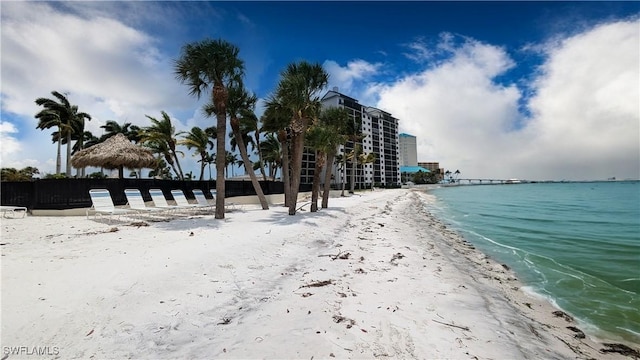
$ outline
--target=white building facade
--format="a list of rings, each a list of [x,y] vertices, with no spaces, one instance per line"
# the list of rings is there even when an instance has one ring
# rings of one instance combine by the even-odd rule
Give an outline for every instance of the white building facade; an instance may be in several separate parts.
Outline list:
[[[362,105],[355,99],[340,93],[335,87],[322,98],[322,108],[339,107],[346,109],[352,121],[360,126],[363,139],[358,143],[349,142],[338,150],[338,154],[343,155],[352,151],[356,145],[360,145],[364,154],[375,154],[375,162],[357,166],[355,179],[355,188],[368,188],[372,186],[389,187],[399,186],[401,181],[400,173],[399,150],[398,120],[389,113],[376,108]],[[336,187],[341,187],[343,181],[350,185],[352,177],[352,168],[349,164],[343,169],[339,164],[335,164],[333,171],[334,176],[333,183]]]
[[[404,133],[400,133],[399,136],[399,144],[400,162],[400,166],[418,166],[417,155],[417,145],[416,136]]]

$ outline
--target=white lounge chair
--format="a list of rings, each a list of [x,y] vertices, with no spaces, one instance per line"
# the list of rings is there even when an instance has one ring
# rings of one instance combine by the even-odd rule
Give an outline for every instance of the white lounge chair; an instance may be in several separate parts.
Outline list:
[[[204,208],[208,207],[212,209],[216,208],[215,207],[215,203],[213,204],[209,203],[209,202],[205,195],[203,191],[198,189],[197,189],[192,190],[192,191],[198,204],[202,207]],[[215,202],[215,197],[214,200]]]
[[[209,206],[203,206],[199,204],[195,204],[189,203],[183,191],[181,190],[172,190],[171,193],[177,205],[182,207],[186,209],[198,210]]]
[[[27,208],[26,207],[14,206],[0,206],[0,212],[1,210],[3,218],[8,218],[7,214],[11,214],[11,218],[16,218],[16,213],[20,213],[23,215],[20,217],[24,218],[25,217],[27,212]]]
[[[105,189],[93,189],[89,191],[92,202],[91,208],[87,209],[86,212],[87,220],[89,217],[89,213],[92,209],[94,212],[94,218],[100,216],[109,215],[109,224],[113,216],[117,214],[118,218],[122,215],[128,215],[134,213],[134,211],[127,209],[116,208],[111,197],[109,190]]]
[[[226,201],[226,198],[225,201],[225,212],[229,212],[228,211],[237,209],[237,205],[235,203]],[[216,199],[217,191],[215,190],[210,191],[210,193],[212,196],[212,200],[214,204],[216,203]]]
[[[168,211],[174,211],[188,209],[192,207],[187,207],[176,205],[169,205],[161,189],[149,189],[149,193],[155,206],[155,207],[167,210]]]
[[[125,189],[124,192],[128,202],[129,208],[136,211],[140,213],[144,213],[148,214],[159,213],[166,211],[166,209],[155,207],[147,206],[141,193],[138,189]]]

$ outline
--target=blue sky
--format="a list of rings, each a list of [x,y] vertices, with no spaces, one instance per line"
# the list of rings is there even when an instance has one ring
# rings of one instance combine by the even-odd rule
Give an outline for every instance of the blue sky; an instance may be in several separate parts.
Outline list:
[[[214,124],[200,113],[201,104],[173,77],[173,63],[184,44],[206,38],[222,38],[238,46],[246,67],[246,85],[263,100],[276,86],[280,71],[293,61],[304,60],[321,63],[330,75],[329,89],[336,86],[345,94],[392,113],[400,119],[400,130],[418,136],[418,161],[439,161],[442,167],[476,178],[571,179],[640,178],[640,2],[339,2],[144,2],[8,2],[1,3],[1,129],[2,167],[36,166],[45,173],[55,170],[55,149],[48,131],[35,130],[36,97],[49,97],[52,90],[67,92],[70,101],[94,117],[87,128],[98,136],[106,119],[148,126],[146,115],[159,117],[162,109],[171,115],[178,131]],[[184,148],[183,166],[198,175],[196,159]]]

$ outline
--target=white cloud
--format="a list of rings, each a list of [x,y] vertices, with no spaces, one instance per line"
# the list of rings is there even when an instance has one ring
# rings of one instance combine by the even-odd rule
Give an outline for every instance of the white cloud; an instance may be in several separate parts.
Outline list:
[[[640,21],[629,21],[602,25],[547,47],[546,52],[548,60],[540,70],[541,74],[535,83],[536,95],[529,101],[533,117],[526,131],[528,137],[534,140],[522,157],[541,171],[558,173],[568,178],[602,178],[610,176],[621,178],[638,178],[640,174],[640,81]]]
[[[418,63],[422,63],[429,60],[433,58],[434,54],[434,51],[430,49],[426,43],[423,38],[419,38],[414,41],[404,45],[411,51],[403,53],[403,55],[413,61]]]
[[[445,36],[442,47],[452,52],[450,57],[419,73],[411,75],[389,85],[376,84],[373,88],[379,93],[380,100],[376,107],[387,110],[400,119],[400,130],[418,136],[418,161],[439,161],[446,169],[460,169],[464,177],[489,178],[560,179],[601,179],[613,176],[620,178],[640,178],[639,48],[640,41],[638,20],[601,25],[545,47],[546,60],[532,85],[535,95],[527,101],[532,116],[526,120],[517,108],[522,92],[514,85],[502,85],[495,80],[515,65],[504,49],[468,39],[456,48]],[[516,123],[526,126],[517,130]]]
[[[417,74],[406,77],[396,83],[379,88],[380,100],[376,107],[387,110],[400,119],[400,130],[417,136],[418,140],[419,161],[438,161],[445,167],[458,168],[464,172],[480,169],[487,166],[487,160],[482,160],[482,164],[476,164],[478,154],[482,153],[493,159],[505,152],[504,146],[512,119],[518,116],[516,104],[521,94],[515,86],[502,86],[492,82],[492,78],[506,71],[514,65],[503,49],[473,41],[468,41],[454,51],[452,57],[437,66]]]
[[[17,131],[16,127],[11,123],[4,121],[0,123],[0,160],[5,158],[5,154],[18,153],[22,151],[22,147],[20,143],[15,139],[14,135]],[[15,167],[14,164],[8,164],[3,161],[1,167]]]
[[[39,97],[51,97],[51,91],[56,90],[68,94],[68,99],[82,111],[90,113],[94,119],[86,125],[88,130],[99,136],[102,131],[99,127],[108,119],[140,125],[148,125],[145,114],[159,116],[160,110],[193,111],[195,100],[189,97],[186,89],[173,78],[172,60],[161,52],[158,40],[113,18],[108,18],[89,6],[85,8],[73,6],[77,11],[66,13],[60,11],[61,6],[51,3],[17,2],[3,4],[1,29],[2,43],[2,105],[3,113],[12,115],[17,132],[13,134],[13,139],[26,144],[31,141],[37,143],[50,142],[50,132],[35,130],[36,122],[33,115],[40,110],[33,101]],[[23,158],[38,159],[41,172],[53,172],[53,167],[49,161],[56,146],[45,147],[41,146],[29,147],[23,146],[22,152],[16,147],[3,147],[3,162],[16,162]]]
[[[367,81],[379,72],[382,65],[381,63],[370,63],[361,59],[357,59],[347,63],[346,67],[342,67],[336,62],[332,60],[328,60],[324,62],[323,67],[329,75],[329,83],[330,87],[338,87],[340,92],[345,93],[358,92],[354,87],[354,83],[357,82],[361,83]]]

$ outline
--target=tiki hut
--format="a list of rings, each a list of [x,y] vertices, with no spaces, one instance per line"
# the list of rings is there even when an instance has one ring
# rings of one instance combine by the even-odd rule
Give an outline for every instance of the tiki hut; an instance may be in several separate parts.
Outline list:
[[[103,142],[79,151],[71,158],[71,164],[77,168],[82,168],[90,166],[106,168],[107,169],[119,169],[119,177],[123,178],[124,167],[133,169],[154,167],[156,161],[151,151],[143,147],[134,144],[130,141],[124,135],[119,133],[109,138]]]

